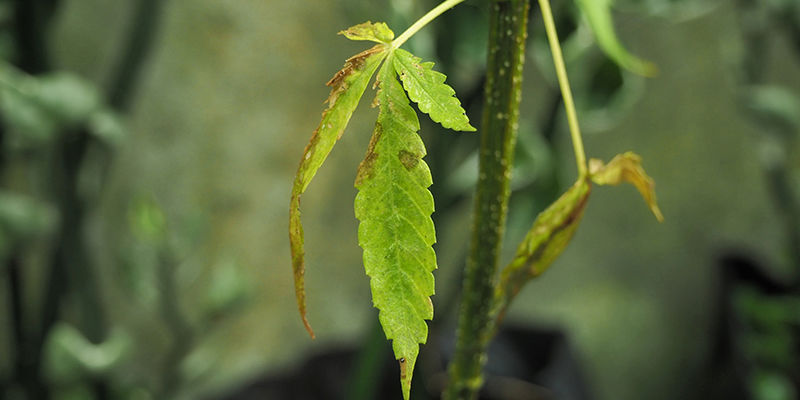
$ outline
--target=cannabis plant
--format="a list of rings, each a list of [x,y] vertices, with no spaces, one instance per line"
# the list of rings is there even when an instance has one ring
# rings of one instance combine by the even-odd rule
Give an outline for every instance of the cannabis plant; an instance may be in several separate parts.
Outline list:
[[[445,0],[397,37],[385,23],[362,22],[339,33],[351,40],[376,42],[372,47],[348,59],[342,69],[326,84],[332,88],[321,121],[303,154],[292,189],[290,205],[290,238],[296,294],[301,318],[311,336],[315,337],[306,315],[304,280],[304,241],[299,208],[302,194],[344,131],[351,116],[374,76],[376,92],[372,105],[379,110],[372,137],[356,175],[355,215],[359,219],[358,240],[363,250],[364,267],[370,279],[373,303],[379,311],[379,320],[398,360],[403,397],[408,400],[413,371],[421,345],[427,341],[428,329],[426,321],[433,318],[434,277],[432,272],[437,266],[433,245],[436,239],[433,221],[434,200],[428,188],[432,183],[431,172],[423,159],[427,150],[418,134],[420,123],[411,101],[435,122],[455,131],[475,131],[444,75],[434,70],[434,65],[400,48],[409,38],[442,13],[464,0]],[[568,244],[578,226],[593,185],[615,185],[625,181],[636,185],[658,220],[663,219],[656,204],[653,182],[642,169],[640,156],[628,151],[605,163],[594,158],[587,163],[574,106],[548,0],[539,1],[564,102],[575,153],[578,175],[574,185],[537,217],[510,264],[497,276],[497,264],[505,223],[509,192],[510,170],[517,131],[530,2],[526,0],[497,0],[490,2],[490,27],[485,94],[479,155],[480,167],[474,210],[472,248],[465,275],[455,354],[450,366],[450,380],[444,396],[451,399],[474,398],[482,382],[481,369],[485,360],[486,348],[508,306],[527,281],[543,273]],[[619,65],[644,75],[653,74],[654,66],[627,53],[614,35],[608,1],[578,0],[578,5],[594,29],[599,44]]]

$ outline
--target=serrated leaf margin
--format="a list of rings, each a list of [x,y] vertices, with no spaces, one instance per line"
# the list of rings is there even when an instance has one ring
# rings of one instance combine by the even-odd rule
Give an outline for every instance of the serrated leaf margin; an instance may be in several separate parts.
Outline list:
[[[409,52],[402,49],[395,50],[393,65],[409,96],[418,106],[420,110],[429,115],[431,119],[440,124],[445,128],[460,131],[475,131],[459,101],[455,96],[455,90],[445,83],[446,75],[432,69],[434,64],[430,62],[421,62],[421,58],[415,56]]]
[[[374,304],[379,310],[379,318],[388,339],[392,340],[393,350],[400,365],[401,381],[404,399],[409,397],[411,380],[420,345],[427,341],[427,321],[433,318],[433,307],[429,297],[434,294],[434,280],[431,272],[436,268],[436,261],[432,246],[435,241],[435,230],[430,216],[433,211],[433,197],[427,189],[432,182],[429,169],[423,160],[425,149],[418,135],[419,123],[404,90],[398,81],[391,63],[393,55],[389,55],[378,75],[378,92],[375,103],[380,109],[378,119],[367,153],[359,168],[355,186],[359,189],[355,204],[356,215],[359,220],[359,243],[364,250],[364,267],[370,277]],[[391,178],[382,177],[395,185],[404,198],[392,203],[377,204],[376,197],[383,199],[393,193],[392,189],[373,186],[381,173],[386,173],[387,168],[394,171]],[[405,221],[405,226],[412,234],[412,239],[385,241],[379,236],[383,233],[398,235],[402,234],[397,221]],[[412,311],[419,320],[411,325],[405,314]],[[416,271],[403,268],[408,260],[420,267]],[[413,194],[414,187],[419,190],[416,194],[423,196],[423,204],[418,203]],[[399,260],[396,264],[386,265],[387,260]],[[402,145],[393,144],[391,140],[402,141]],[[388,277],[400,278],[389,283]],[[411,215],[404,210],[416,210]],[[405,303],[405,307],[397,307],[398,303]]]
[[[305,327],[313,339],[315,336],[307,318],[305,294],[304,234],[300,217],[300,200],[308,185],[344,131],[372,76],[387,54],[387,45],[377,45],[348,59],[343,68],[334,75],[326,84],[332,88],[327,100],[328,108],[323,112],[321,121],[305,149],[298,168],[293,186],[290,202],[289,219],[289,234],[296,299],[298,304],[298,309]],[[339,102],[342,96],[347,96],[348,103],[343,105]]]
[[[358,41],[371,41],[379,43],[389,44],[394,38],[394,33],[385,22],[380,22],[372,23],[371,21],[365,21],[367,22],[352,26],[337,33],[351,40]]]

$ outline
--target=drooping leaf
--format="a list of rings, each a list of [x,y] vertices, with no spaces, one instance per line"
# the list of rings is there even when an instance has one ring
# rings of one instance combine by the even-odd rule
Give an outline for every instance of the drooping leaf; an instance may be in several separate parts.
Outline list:
[[[371,20],[363,23],[350,27],[345,30],[338,32],[351,40],[366,40],[381,43],[390,43],[394,38],[394,32],[383,22],[372,23]]]
[[[498,318],[502,318],[505,309],[527,281],[542,274],[564,250],[571,239],[578,226],[591,190],[591,185],[584,177],[580,179],[558,199],[545,210],[538,215],[532,227],[518,247],[514,258],[511,262],[502,272],[496,295]]]
[[[641,165],[641,157],[631,151],[626,153],[617,155],[607,164],[598,159],[591,159],[589,162],[589,171],[592,181],[599,185],[617,185],[623,182],[631,183],[635,186],[642,196],[656,218],[659,222],[663,222],[663,216],[657,204],[654,187],[655,183],[646,173]]]
[[[306,316],[304,280],[304,254],[303,245],[304,239],[299,210],[300,197],[336,142],[341,136],[350,118],[376,69],[387,53],[385,45],[377,45],[348,59],[342,69],[326,84],[332,88],[327,100],[328,108],[323,112],[321,121],[306,147],[295,178],[290,204],[290,225],[289,230],[296,295],[299,309],[304,325],[313,339],[314,335]]]
[[[402,49],[396,49],[394,53],[394,67],[411,99],[418,104],[419,109],[428,114],[435,122],[440,123],[443,127],[459,131],[472,131],[476,130],[470,123],[459,101],[455,96],[455,91],[445,83],[446,76],[432,69],[434,64],[430,62],[421,63],[421,59]]]
[[[615,33],[611,11],[613,0],[578,0],[578,5],[588,21],[593,31],[598,44],[603,51],[617,63],[624,68],[641,75],[646,76],[654,76],[657,72],[657,67],[651,62],[639,58],[628,52],[622,44]]]
[[[431,246],[435,241],[435,231],[431,215],[434,210],[433,197],[427,189],[432,183],[430,171],[422,159],[426,152],[418,133],[419,121],[394,73],[391,63],[394,55],[390,55],[378,75],[379,88],[376,99],[379,110],[376,126],[365,158],[359,167],[355,185],[359,192],[355,201],[355,213],[360,222],[358,236],[360,246],[364,249],[363,259],[366,271],[370,278],[374,306],[379,309],[379,318],[387,338],[393,341],[393,349],[401,369],[401,381],[404,398],[408,399],[412,375],[420,344],[426,342],[428,332],[425,320],[433,319],[433,309],[430,296],[434,294],[434,280],[432,272],[436,267],[436,256]]]

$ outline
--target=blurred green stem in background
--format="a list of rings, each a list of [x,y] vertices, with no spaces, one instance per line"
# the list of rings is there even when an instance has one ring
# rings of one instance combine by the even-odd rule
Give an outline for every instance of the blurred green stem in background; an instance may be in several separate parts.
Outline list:
[[[163,248],[159,250],[158,280],[160,288],[159,298],[161,315],[172,336],[172,344],[166,355],[166,361],[160,389],[162,398],[173,398],[180,387],[182,382],[182,375],[180,371],[180,365],[191,350],[195,341],[194,330],[181,311],[179,302],[178,283],[176,277],[176,266],[179,264],[170,250]]]
[[[800,39],[800,23],[792,22],[792,3],[787,2],[786,9],[781,11],[780,3],[771,4],[750,0],[739,0],[738,5],[742,14],[742,22],[744,50],[741,61],[739,103],[755,123],[763,135],[761,142],[762,151],[761,160],[767,180],[769,192],[776,210],[780,213],[784,226],[786,258],[791,265],[789,269],[794,275],[793,280],[800,280],[800,203],[793,188],[791,167],[789,154],[796,144],[800,120],[796,113],[800,110],[800,100],[784,87],[771,85],[765,77],[768,67],[764,60],[769,58],[770,44],[775,26],[781,26],[793,39]],[[800,7],[794,3],[795,15],[800,11]]]
[[[132,20],[123,50],[118,59],[118,63],[113,71],[107,96],[109,105],[120,111],[126,111],[133,96],[143,65],[147,59],[156,35],[162,8],[168,2],[161,0],[140,0]]]
[[[14,8],[14,37],[17,54],[17,64],[19,68],[31,74],[39,74],[50,70],[50,61],[48,56],[45,36],[48,31],[49,16],[50,12],[45,11],[45,2],[40,0],[16,0]]]
[[[85,199],[78,190],[78,178],[90,146],[100,146],[89,133],[86,124],[76,127],[62,127],[52,153],[50,176],[46,180],[53,183],[48,196],[57,204],[60,220],[59,227],[52,240],[54,244],[48,263],[39,318],[23,319],[22,300],[25,296],[22,290],[25,286],[19,273],[21,250],[16,248],[8,258],[11,277],[16,279],[9,279],[13,320],[18,326],[13,327],[15,342],[15,378],[30,399],[47,399],[51,395],[43,379],[42,350],[50,330],[61,317],[61,308],[68,292],[77,301],[81,330],[91,342],[98,342],[104,339],[108,328],[104,313],[96,274],[87,257],[84,233]],[[119,111],[126,109],[133,95],[132,91],[154,39],[160,8],[164,2],[157,0],[140,0],[136,11],[130,22],[130,30],[112,78],[108,98],[109,105]],[[53,70],[47,52],[47,36],[50,20],[60,2],[53,0],[17,0],[14,5],[13,24],[17,66],[28,74],[39,75]],[[96,399],[108,398],[108,390],[105,383],[98,380],[92,384]],[[24,325],[39,321],[38,327],[28,329]],[[110,164],[110,154],[104,154],[103,161]],[[3,142],[3,151],[7,151],[7,143]]]

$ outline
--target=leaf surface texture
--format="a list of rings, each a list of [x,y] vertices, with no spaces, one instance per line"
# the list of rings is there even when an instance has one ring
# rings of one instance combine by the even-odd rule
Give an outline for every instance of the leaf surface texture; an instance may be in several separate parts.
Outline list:
[[[422,158],[427,154],[418,133],[419,122],[402,87],[395,76],[391,54],[379,73],[379,87],[376,99],[379,110],[377,122],[366,156],[359,167],[355,186],[359,189],[355,202],[355,213],[360,222],[358,233],[359,243],[363,249],[363,259],[366,272],[369,276],[374,306],[379,309],[379,318],[387,338],[391,339],[396,358],[400,363],[403,398],[408,399],[411,379],[420,344],[426,342],[428,330],[426,321],[433,318],[433,308],[429,297],[434,294],[434,278],[432,272],[436,267],[436,258],[432,246],[435,241],[435,232],[431,215],[434,210],[433,197],[427,188],[432,184],[431,173]]]
[[[474,131],[452,88],[445,83],[446,75],[432,70],[433,63],[425,63],[406,51],[393,47],[394,34],[385,23],[368,21],[338,32],[349,39],[373,41],[380,44],[347,60],[346,64],[328,83],[332,88],[328,101],[329,105],[304,152],[293,187],[290,208],[290,238],[296,294],[300,313],[307,330],[314,336],[306,317],[304,274],[303,232],[299,212],[300,197],[342,133],[372,76],[382,63],[376,84],[378,90],[373,105],[379,108],[378,117],[365,159],[359,165],[355,186],[359,191],[355,201],[355,213],[360,222],[358,236],[366,272],[369,277],[374,306],[379,309],[379,319],[387,338],[391,340],[394,352],[400,366],[403,399],[409,399],[411,381],[420,345],[426,343],[428,331],[427,321],[433,318],[433,308],[430,298],[434,293],[434,278],[432,272],[436,267],[436,257],[432,247],[436,240],[433,222],[434,200],[428,188],[432,183],[431,173],[423,158],[427,152],[418,133],[420,127],[416,112],[410,105],[411,99],[435,121],[447,128],[465,131]]]
[[[353,26],[345,30],[338,32],[351,40],[365,40],[380,43],[390,43],[394,38],[394,33],[385,23],[381,22],[373,23],[369,21]]]
[[[394,67],[410,97],[418,106],[420,110],[429,115],[435,122],[440,123],[443,127],[459,131],[472,131],[476,130],[470,123],[459,101],[455,96],[455,90],[443,82],[447,79],[445,75],[432,69],[434,62],[421,62],[421,59],[402,49],[397,49],[394,53]]]

